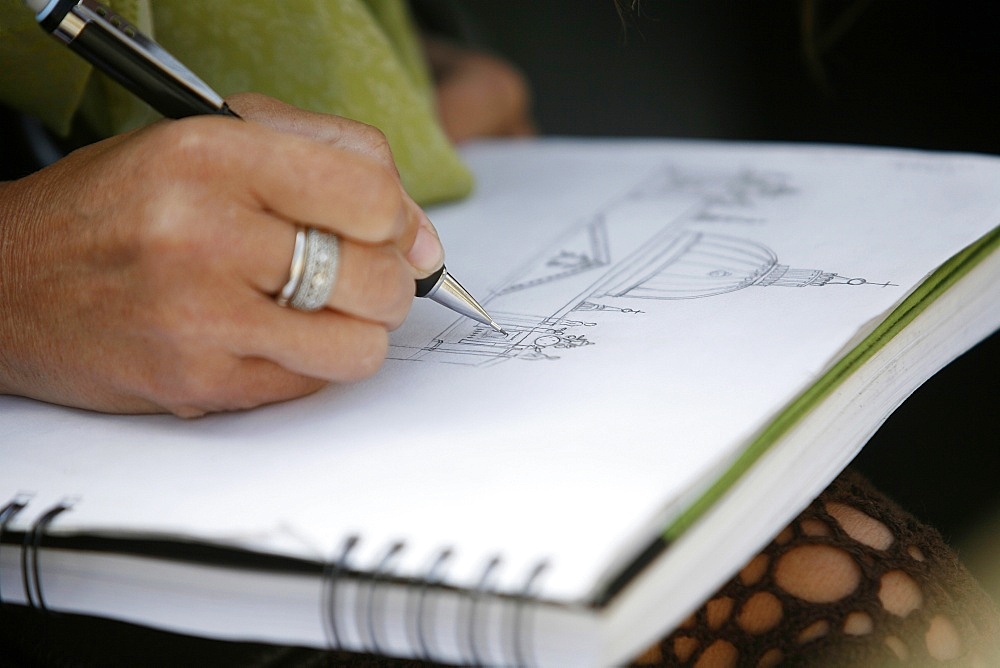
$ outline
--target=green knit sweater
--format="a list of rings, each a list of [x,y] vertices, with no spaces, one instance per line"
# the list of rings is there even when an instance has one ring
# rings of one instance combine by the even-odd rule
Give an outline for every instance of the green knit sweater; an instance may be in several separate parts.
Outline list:
[[[471,177],[437,123],[432,87],[406,4],[401,0],[265,0],[258,2],[230,0],[104,0],[106,4],[151,36],[222,95],[245,91],[261,92],[305,109],[336,114],[374,125],[386,134],[407,190],[421,204],[462,197],[471,189]],[[44,34],[20,0],[0,0],[0,102],[40,119],[54,131],[64,135],[77,115],[106,136],[155,121],[157,114],[118,85],[95,72],[83,60]]]

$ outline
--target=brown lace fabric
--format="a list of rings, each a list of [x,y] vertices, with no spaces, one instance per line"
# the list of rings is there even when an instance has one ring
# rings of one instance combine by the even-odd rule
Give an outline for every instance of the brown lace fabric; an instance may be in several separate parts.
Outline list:
[[[1000,666],[1000,617],[994,604],[955,557],[938,532],[922,524],[872,487],[863,477],[849,470],[840,476],[828,489],[684,624],[637,659],[636,664],[698,667],[799,665],[818,666],[949,665],[974,666]]]

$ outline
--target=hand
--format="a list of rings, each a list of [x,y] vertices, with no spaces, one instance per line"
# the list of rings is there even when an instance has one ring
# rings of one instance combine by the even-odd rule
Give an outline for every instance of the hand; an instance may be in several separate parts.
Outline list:
[[[344,119],[304,112],[259,96],[239,96],[229,102],[248,122],[216,116],[160,122],[137,132],[91,145],[24,179],[0,185],[0,392],[103,411],[122,412],[170,411],[183,416],[255,406],[311,393],[329,381],[344,382],[368,376],[378,369],[387,351],[388,331],[402,323],[414,295],[414,280],[439,268],[444,254],[428,219],[402,189],[384,138],[370,127]],[[336,233],[341,238],[341,263],[327,309],[307,313],[277,306],[273,297],[287,281],[296,223]]]
[[[466,49],[440,40],[425,38],[424,49],[436,82],[436,95],[439,119],[448,137],[457,143],[476,137],[523,136],[535,134],[535,126],[530,114],[530,94],[524,77],[508,63],[485,53]]]

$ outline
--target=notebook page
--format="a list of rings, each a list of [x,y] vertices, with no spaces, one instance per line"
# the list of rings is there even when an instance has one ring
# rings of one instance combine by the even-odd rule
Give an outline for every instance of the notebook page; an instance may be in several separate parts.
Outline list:
[[[281,405],[188,421],[165,416],[111,417],[0,397],[0,493],[34,492],[31,509],[39,512],[66,494],[79,500],[51,526],[51,531],[89,530],[185,537],[321,560],[335,559],[349,535],[360,538],[350,557],[353,566],[376,568],[394,543],[404,544],[392,566],[399,575],[423,575],[445,547],[453,551],[446,576],[453,585],[476,586],[494,557],[493,587],[518,592],[541,562],[547,565],[536,587],[545,599],[578,601],[653,535],[711,471],[721,469],[791,399],[817,379],[848,343],[864,333],[940,263],[993,228],[1000,212],[1000,173],[994,161],[975,157],[833,148],[652,141],[539,140],[475,144],[465,151],[480,185],[471,200],[431,211],[449,254],[448,268],[509,333],[502,336],[422,299],[393,338],[389,361],[375,378]]]

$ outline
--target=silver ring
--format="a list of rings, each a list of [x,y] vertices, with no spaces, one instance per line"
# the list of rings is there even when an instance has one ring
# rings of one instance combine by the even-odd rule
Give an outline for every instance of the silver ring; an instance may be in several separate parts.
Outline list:
[[[303,268],[297,285],[294,289],[288,303],[293,308],[304,311],[313,311],[322,308],[326,303],[335,283],[339,262],[339,240],[335,235],[310,228],[305,235]]]
[[[289,277],[287,281],[276,298],[276,302],[280,306],[286,307],[300,285],[305,264],[305,252],[306,232],[305,228],[298,226],[296,232],[295,242],[289,270]]]

